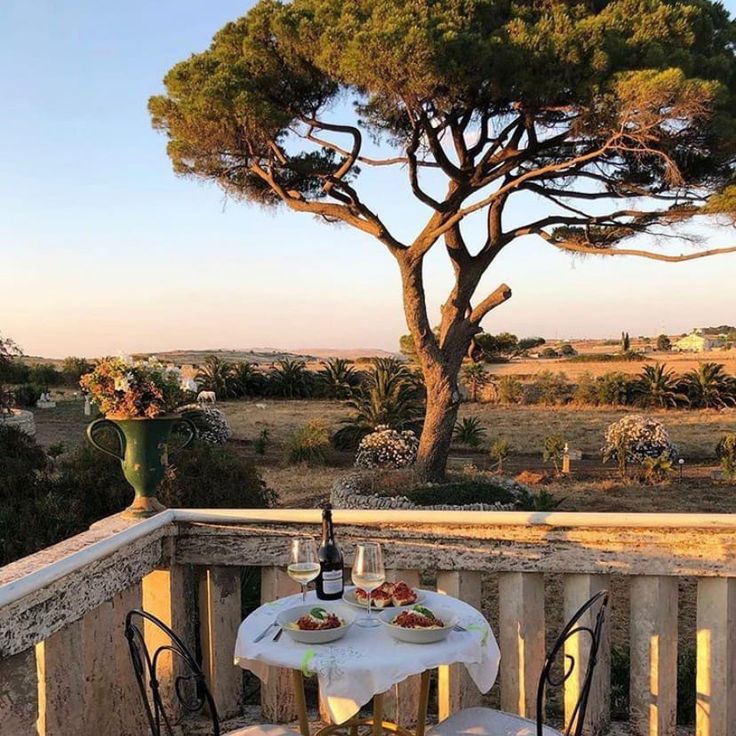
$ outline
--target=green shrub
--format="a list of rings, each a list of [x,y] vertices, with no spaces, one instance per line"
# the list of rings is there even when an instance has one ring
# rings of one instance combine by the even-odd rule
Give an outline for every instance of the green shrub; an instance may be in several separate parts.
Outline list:
[[[566,357],[570,357],[574,356],[578,353],[570,343],[566,343],[561,346],[559,351],[562,356]]]
[[[577,363],[597,363],[620,362],[640,362],[648,360],[644,354],[634,351],[629,351],[625,353],[580,353],[569,358],[566,362]]]
[[[63,383],[63,375],[52,364],[36,364],[30,367],[29,372],[28,382],[34,384],[40,385],[45,389],[52,386],[57,386]]]
[[[547,347],[540,352],[540,358],[547,359],[553,359],[559,357],[559,353],[553,348]]]
[[[311,465],[320,465],[325,464],[330,444],[330,434],[328,425],[323,420],[313,420],[294,431],[291,437],[288,457],[290,463],[305,463]]]
[[[265,455],[267,447],[270,441],[270,433],[269,429],[265,428],[261,430],[258,436],[254,442],[254,449],[256,453],[261,456]]]
[[[513,505],[518,508],[528,505],[528,499],[499,484],[488,480],[471,479],[418,488],[405,494],[417,505],[425,506],[449,504],[463,505],[479,503],[492,504],[496,503]]]
[[[14,428],[0,426],[0,566],[85,530],[95,521],[123,510],[132,501],[133,491],[124,478],[118,460],[86,445],[59,461],[57,472],[49,473],[46,455],[33,439]],[[162,486],[160,497],[165,505],[182,507],[261,508],[275,503],[275,494],[267,489],[250,461],[244,459],[231,447],[194,442],[190,447],[173,457],[174,469]]]
[[[723,474],[726,479],[730,481],[736,480],[736,433],[728,433],[721,438],[716,447],[716,457],[719,459]]]
[[[633,381],[625,374],[618,372],[610,372],[596,378],[597,395],[599,404],[616,406],[629,404],[631,401]]]
[[[521,402],[523,397],[523,385],[515,376],[505,375],[500,378],[498,382],[498,399],[500,403],[511,404],[517,404]]]
[[[552,463],[556,472],[560,471],[566,444],[564,437],[559,434],[551,434],[546,437],[544,441],[543,460],[546,463]]]
[[[491,445],[489,449],[489,455],[497,464],[497,468],[499,472],[503,472],[503,464],[505,460],[511,453],[511,447],[509,442],[502,438],[497,438]]]
[[[539,403],[546,405],[559,405],[568,403],[572,399],[573,391],[573,386],[568,380],[564,373],[554,373],[550,371],[541,371],[535,378],[535,382],[539,395]]]
[[[34,438],[14,427],[4,425],[0,423],[0,480],[11,475],[21,475],[25,477],[42,470],[46,467],[46,456],[41,446],[37,444]]]
[[[35,406],[44,390],[41,386],[33,384],[24,384],[16,387],[13,391],[14,399],[17,406],[26,408]]]
[[[590,372],[586,372],[581,374],[575,387],[573,395],[573,403],[580,405],[598,405],[599,401],[598,383]]]
[[[541,403],[543,398],[543,393],[542,388],[538,382],[533,381],[531,382],[521,384],[521,398],[520,403],[523,405],[535,405]]]
[[[173,471],[163,483],[159,497],[164,505],[174,508],[202,507],[211,508],[267,508],[276,505],[277,499],[276,494],[268,488],[252,462],[240,456],[235,449],[227,445],[215,445],[202,442],[196,442],[173,457]]]
[[[652,485],[665,482],[669,477],[673,469],[673,458],[666,452],[656,457],[647,457],[643,459],[642,464],[642,475],[641,473],[642,482]]]

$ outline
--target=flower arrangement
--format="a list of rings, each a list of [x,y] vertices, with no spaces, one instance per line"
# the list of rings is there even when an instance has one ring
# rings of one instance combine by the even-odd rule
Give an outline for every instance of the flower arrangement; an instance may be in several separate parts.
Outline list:
[[[356,467],[367,468],[402,468],[410,466],[415,462],[419,443],[415,433],[409,430],[400,432],[385,425],[378,425],[374,432],[366,435],[359,444],[355,462]]]
[[[97,363],[92,371],[82,376],[80,386],[90,395],[91,399],[105,416],[116,418],[154,418],[171,412],[192,396],[183,388],[180,370],[172,366],[165,366],[154,359],[149,361],[133,362],[124,358],[104,358]]]
[[[629,464],[642,465],[647,458],[652,458],[673,461],[678,457],[677,449],[670,439],[667,429],[660,421],[640,415],[630,415],[612,424],[607,428],[605,445],[602,450],[604,463],[610,460],[617,462],[623,475]]]

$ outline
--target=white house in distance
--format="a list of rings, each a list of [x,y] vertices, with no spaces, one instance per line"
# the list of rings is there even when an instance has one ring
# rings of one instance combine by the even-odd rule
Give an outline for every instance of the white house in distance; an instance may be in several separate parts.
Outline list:
[[[680,352],[705,352],[722,346],[724,342],[722,337],[713,335],[705,335],[697,330],[693,330],[692,332],[674,343],[672,350]]]

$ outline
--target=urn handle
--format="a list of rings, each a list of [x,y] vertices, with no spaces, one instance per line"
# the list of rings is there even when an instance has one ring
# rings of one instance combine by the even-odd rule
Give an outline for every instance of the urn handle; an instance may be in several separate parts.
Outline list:
[[[111,420],[104,418],[99,418],[90,423],[87,427],[86,432],[87,440],[97,449],[120,460],[124,460],[124,455],[125,441],[123,433],[119,427]],[[118,452],[109,449],[100,444],[95,438],[95,434],[103,425],[112,427],[118,439],[119,444],[119,448]]]
[[[175,426],[180,424],[185,425],[188,432],[188,434],[184,442],[179,446],[169,451],[173,454],[180,451],[187,447],[198,435],[198,431],[194,422],[189,419],[181,416],[177,421]]]

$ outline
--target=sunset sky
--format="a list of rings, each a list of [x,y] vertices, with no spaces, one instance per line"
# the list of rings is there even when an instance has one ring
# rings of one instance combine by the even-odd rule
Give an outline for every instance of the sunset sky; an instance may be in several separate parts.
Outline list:
[[[404,325],[397,269],[392,257],[370,237],[282,210],[269,211],[229,201],[214,187],[175,177],[165,152],[165,137],[152,130],[146,106],[149,95],[161,92],[163,76],[172,64],[207,46],[213,33],[252,4],[230,0],[129,0],[121,4],[88,0],[5,0],[0,11],[0,100],[0,334],[14,338],[27,354],[54,357],[184,349],[270,347],[372,347],[396,350]],[[695,326],[736,322],[734,295],[736,254],[675,265],[632,259],[573,260],[533,238],[509,247],[484,281],[486,291],[505,280],[515,296],[486,319],[485,330],[549,337],[606,337],[628,330],[632,335],[683,332]],[[418,229],[427,212],[409,194],[404,171],[368,173],[365,198],[404,236]],[[434,316],[449,288],[450,266],[440,250],[428,260],[426,282]],[[704,232],[710,245],[735,245],[734,228],[723,224]],[[736,0],[725,3],[736,11]]]

